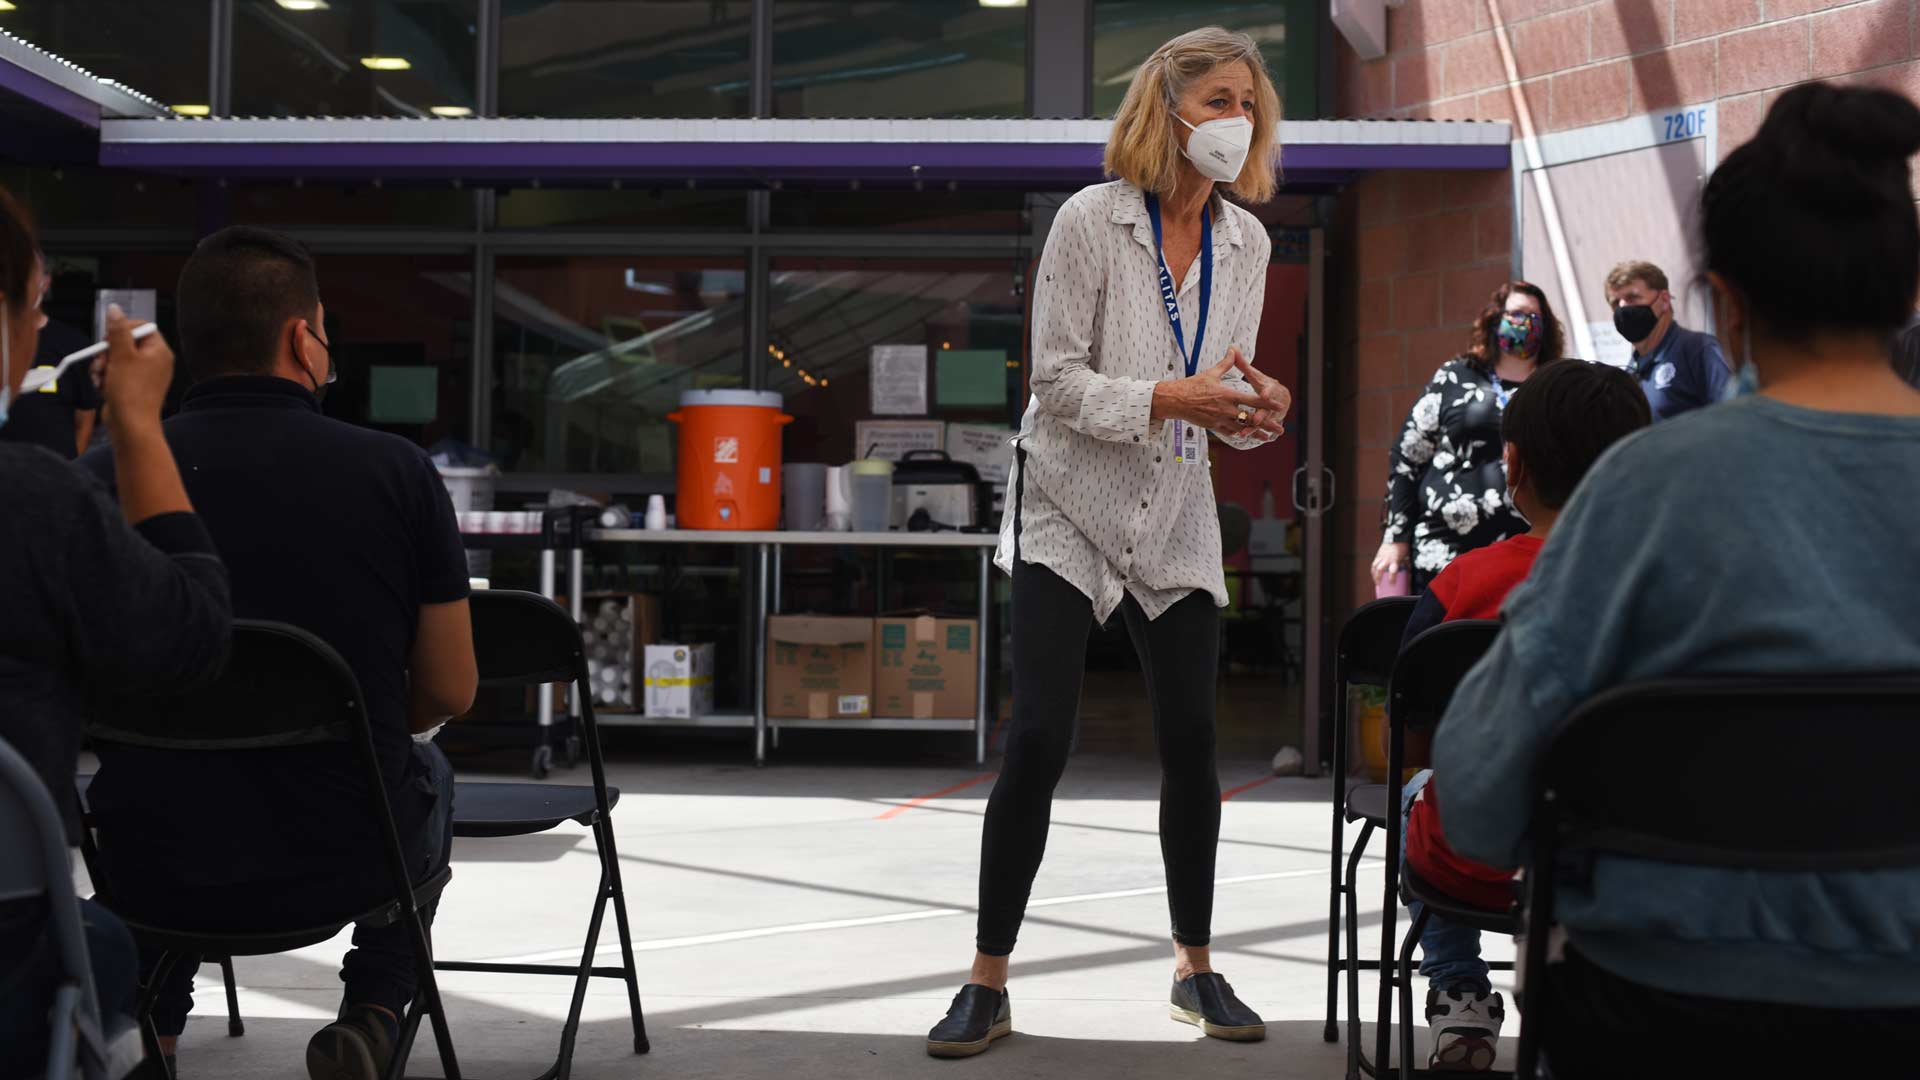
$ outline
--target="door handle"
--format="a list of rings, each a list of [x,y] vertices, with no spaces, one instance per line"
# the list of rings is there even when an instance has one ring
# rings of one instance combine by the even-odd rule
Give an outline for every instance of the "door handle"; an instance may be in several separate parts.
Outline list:
[[[1322,477],[1319,484],[1309,480],[1303,499],[1301,481],[1307,477],[1307,470],[1304,466],[1296,469],[1292,477],[1291,498],[1295,510],[1309,516],[1318,516],[1332,508],[1336,500],[1336,478],[1331,469],[1323,466],[1321,470]]]

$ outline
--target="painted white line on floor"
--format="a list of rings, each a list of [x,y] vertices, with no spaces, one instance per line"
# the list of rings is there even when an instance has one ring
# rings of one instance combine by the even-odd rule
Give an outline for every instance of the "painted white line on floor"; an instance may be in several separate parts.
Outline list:
[[[969,914],[971,909],[939,907],[863,917],[777,925],[693,936],[635,941],[632,946],[635,953],[696,947],[793,934],[866,927]],[[1164,884],[1140,888],[1030,900],[1028,909],[1164,894],[1168,888]],[[1325,875],[1326,867],[1316,867],[1215,879],[1216,887]],[[526,964],[577,961],[581,952],[577,947],[497,959],[488,962]],[[620,950],[611,918],[603,929],[597,959],[601,963],[609,956],[617,958]]]

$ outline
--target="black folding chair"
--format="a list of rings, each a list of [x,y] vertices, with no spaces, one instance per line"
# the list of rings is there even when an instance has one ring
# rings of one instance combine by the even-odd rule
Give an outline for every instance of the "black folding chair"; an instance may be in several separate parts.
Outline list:
[[[449,1080],[460,1075],[434,974],[429,937],[419,916],[420,904],[440,895],[451,875],[446,869],[425,882],[410,881],[356,677],[341,656],[316,636],[289,624],[235,619],[230,664],[220,679],[196,693],[127,710],[112,723],[90,724],[89,733],[96,744],[119,744],[182,752],[273,752],[344,741],[363,768],[368,799],[361,808],[380,841],[391,892],[374,907],[334,913],[321,922],[236,933],[167,927],[132,917],[104,890],[99,899],[123,917],[141,944],[161,951],[155,972],[141,992],[137,1011],[150,1058],[166,1073],[150,1013],[160,987],[183,955],[208,954],[227,957],[283,953],[326,941],[351,924],[375,926],[405,925],[412,939],[419,985],[385,1076],[399,1078],[423,1014],[430,1018],[441,1063]],[[197,838],[196,849],[210,864],[245,864],[256,853],[223,848],[224,830],[210,828]],[[114,836],[110,823],[94,839],[111,864]],[[355,808],[342,806],[344,820]]]
[[[1383,901],[1383,955],[1392,955],[1398,902],[1420,901],[1424,908],[1413,920],[1399,950],[1397,967],[1382,979],[1375,1062],[1384,1067],[1392,1028],[1392,989],[1397,987],[1401,1014],[1399,1075],[1402,1079],[1443,1074],[1414,1066],[1413,951],[1428,920],[1433,915],[1486,932],[1514,935],[1518,930],[1515,910],[1488,911],[1444,893],[1401,864],[1398,822],[1387,830],[1387,884]],[[1460,620],[1439,624],[1419,634],[1401,653],[1393,670],[1389,695],[1389,775],[1397,778],[1404,770],[1407,732],[1435,733],[1461,679],[1487,653],[1500,629],[1498,620]],[[1490,961],[1492,970],[1514,970],[1511,961]],[[1480,1075],[1511,1076],[1497,1070]]]
[[[621,793],[607,786],[580,630],[567,613],[552,601],[530,592],[484,590],[470,596],[474,644],[481,686],[523,686],[572,681],[580,703],[582,734],[593,780],[592,786],[527,783],[458,782],[454,806],[454,834],[460,837],[497,837],[526,835],[546,831],[570,819],[591,828],[601,863],[601,876],[592,908],[580,963],[576,966],[440,961],[434,966],[447,971],[569,975],[576,979],[569,1015],[562,1032],[556,1062],[539,1080],[568,1077],[589,977],[620,978],[626,983],[634,1034],[634,1053],[645,1054],[650,1048],[640,1002],[627,913],[610,814]],[[619,968],[593,965],[604,912],[610,902],[614,910],[623,962]]]
[[[1322,1038],[1328,1042],[1338,1041],[1338,997],[1341,972],[1349,972],[1350,1035],[1348,1077],[1356,1076],[1359,1029],[1357,998],[1358,970],[1380,970],[1380,961],[1358,959],[1356,880],[1359,864],[1373,831],[1386,825],[1393,802],[1387,785],[1369,784],[1347,788],[1350,686],[1386,687],[1404,630],[1416,602],[1411,596],[1374,600],[1355,611],[1341,631],[1336,653],[1334,689],[1339,701],[1333,733],[1333,782],[1326,1023]],[[1342,870],[1344,825],[1356,821],[1364,823]],[[1341,952],[1342,904],[1346,907],[1347,942],[1344,961]]]
[[[239,1010],[235,976],[231,956],[203,956],[203,963],[217,963],[221,969],[228,1012],[228,1033],[230,1037],[242,1037],[245,1032],[244,1023]],[[101,876],[95,863],[90,831],[94,823],[88,810],[87,795],[95,774],[79,772],[76,776],[76,791],[82,811],[83,822],[89,831],[83,834],[82,846],[83,856],[93,880],[100,880]]]
[[[1628,685],[1602,693],[1577,708],[1555,735],[1537,775],[1526,880],[1523,980],[1526,1000],[1516,1076],[1530,1080],[1538,1075],[1543,1044],[1549,1039],[1548,941],[1558,889],[1572,862],[1586,865],[1593,856],[1622,856],[1673,864],[1788,873],[1837,873],[1920,868],[1920,786],[1913,783],[1912,763],[1920,754],[1920,676],[1883,677],[1839,676],[1675,678]],[[1749,786],[1759,776],[1766,777],[1767,797],[1752,798]],[[1783,767],[1781,747],[1793,747],[1792,760]]]
[[[60,972],[52,999],[45,1008],[50,1028],[44,1080],[67,1080],[77,1067],[87,1080],[106,1080],[126,1075],[140,1060],[140,1038],[130,1017],[100,1017],[87,944],[72,880],[71,857],[59,811],[33,767],[5,740],[0,738],[0,852],[0,902],[42,899],[47,903],[47,922]]]

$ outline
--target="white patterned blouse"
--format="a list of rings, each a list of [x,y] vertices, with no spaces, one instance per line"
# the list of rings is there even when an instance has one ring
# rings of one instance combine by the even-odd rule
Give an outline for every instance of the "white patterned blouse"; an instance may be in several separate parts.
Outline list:
[[[1011,573],[1018,513],[1020,559],[1049,568],[1090,598],[1095,617],[1104,622],[1128,594],[1154,619],[1191,591],[1207,589],[1220,607],[1227,605],[1217,507],[1205,449],[1196,463],[1175,463],[1173,421],[1150,421],[1153,385],[1185,376],[1160,292],[1158,255],[1143,193],[1125,180],[1083,188],[1062,206],[1051,229],[1034,283],[1031,396],[1016,443],[1020,450],[1010,482],[995,565]],[[1252,363],[1272,244],[1252,213],[1215,195],[1212,199],[1213,293],[1199,370],[1218,364],[1235,344]],[[1182,329],[1190,346],[1199,315],[1200,275],[1199,255],[1181,279],[1178,300]],[[1240,450],[1265,444],[1264,438],[1224,439]]]

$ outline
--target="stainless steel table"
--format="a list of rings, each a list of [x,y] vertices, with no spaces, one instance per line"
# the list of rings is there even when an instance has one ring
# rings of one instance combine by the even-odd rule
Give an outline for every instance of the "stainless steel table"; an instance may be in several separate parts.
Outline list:
[[[977,551],[979,647],[976,670],[976,713],[972,719],[884,717],[779,720],[777,727],[801,729],[855,729],[975,732],[976,763],[983,763],[986,755],[988,698],[987,657],[993,637],[989,632],[991,558],[999,537],[994,534],[942,532],[828,532],[596,529],[586,532],[587,542],[609,543],[746,545],[755,548],[757,561],[756,623],[742,639],[752,644],[754,677],[752,714],[711,715],[694,720],[649,718],[628,714],[597,714],[602,725],[639,724],[661,726],[750,727],[754,730],[754,763],[765,763],[769,726],[765,703],[766,659],[765,625],[769,615],[777,614],[782,549],[789,546],[841,546],[968,549]]]

